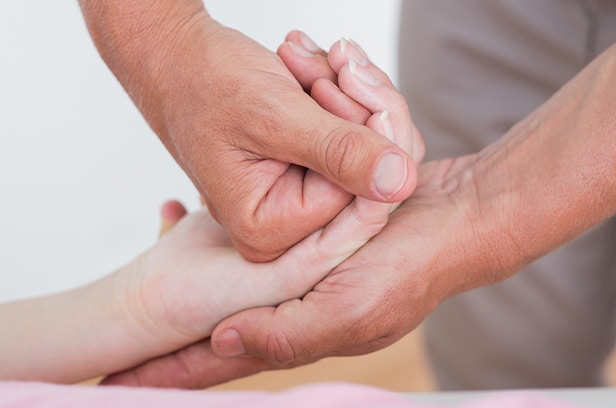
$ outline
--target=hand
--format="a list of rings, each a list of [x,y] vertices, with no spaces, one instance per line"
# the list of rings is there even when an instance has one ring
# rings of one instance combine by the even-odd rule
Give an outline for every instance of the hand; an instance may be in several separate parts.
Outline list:
[[[382,229],[385,224],[392,205],[371,201],[358,197],[325,228],[305,239],[273,262],[260,264],[250,264],[234,251],[225,234],[210,218],[198,221],[198,214],[188,217],[177,225],[152,251],[140,260],[139,264],[145,272],[129,275],[131,281],[120,286],[135,287],[126,298],[135,300],[136,306],[131,306],[128,315],[142,316],[136,320],[149,322],[146,336],[140,343],[145,344],[148,340],[165,343],[168,347],[151,350],[150,354],[163,354],[209,336],[215,323],[240,310],[261,305],[275,305],[289,299],[301,297],[332,269]],[[376,87],[360,80],[363,68],[357,67],[340,71],[339,78],[350,94],[354,93],[370,114],[365,121],[367,126],[407,149],[411,149],[415,144],[422,145],[417,133],[411,125],[404,104],[384,103],[392,86],[386,76],[375,68],[375,72],[386,80],[386,85]],[[338,88],[333,87],[322,95],[333,97],[342,95]],[[208,265],[209,274],[204,277],[201,265]],[[393,108],[391,121],[388,110],[379,110],[389,106]],[[181,274],[169,273],[172,268],[180,270]],[[221,264],[226,273],[216,273]]]
[[[472,241],[472,226],[465,221],[466,206],[458,206],[456,195],[448,186],[458,172],[472,163],[473,157],[455,162],[430,163],[420,167],[420,184],[412,198],[403,203],[391,216],[385,229],[322,281],[302,299],[283,303],[277,307],[266,307],[244,311],[220,323],[210,339],[199,342],[164,357],[152,360],[134,369],[107,378],[102,384],[113,385],[202,388],[266,370],[295,367],[313,362],[328,356],[360,355],[386,347],[416,327],[442,299],[451,294],[451,288],[462,281],[457,272],[473,266],[461,264],[444,266],[444,257],[463,258],[468,255],[469,264],[476,262],[457,240],[460,231],[467,231],[467,241]]]
[[[400,202],[414,190],[416,176],[414,164],[403,150],[365,127],[350,123],[323,110],[307,95],[294,77],[276,55],[238,32],[222,26],[209,16],[199,1],[162,1],[154,3],[142,0],[128,3],[118,0],[80,0],[90,30],[102,55],[149,123],[204,197],[213,217],[224,226],[237,250],[250,261],[265,261],[274,259],[303,238],[325,225],[352,200],[353,194],[388,203]]]
[[[357,198],[329,224],[300,242],[275,261],[257,264],[245,260],[235,251],[223,229],[210,217],[206,209],[185,216],[186,210],[177,202],[167,202],[163,208],[163,231],[169,230],[154,247],[118,273],[115,282],[117,302],[127,324],[127,331],[139,346],[139,351],[133,351],[133,357],[143,359],[169,352],[209,336],[216,324],[226,316],[257,305],[275,305],[290,299],[301,297],[335,266],[344,260],[386,225],[391,205]]]
[[[274,261],[267,263],[252,263],[244,259],[232,246],[225,232],[210,216],[205,208],[188,215],[183,205],[172,201],[163,205],[163,232],[170,229],[155,246],[124,267],[98,281],[66,292],[5,304],[0,307],[0,322],[4,332],[0,340],[0,379],[61,382],[72,383],[135,366],[150,359],[187,346],[210,335],[217,322],[229,315],[254,306],[273,305],[302,296],[329,272],[381,230],[386,223],[392,204],[371,201],[358,197],[340,212],[333,221],[294,246]],[[54,340],[41,343],[45,335]]]
[[[616,213],[615,160],[616,146],[612,139],[616,118],[613,114],[616,49],[614,45],[583,70],[540,108],[513,128],[497,142],[474,155],[420,165],[417,189],[392,215],[385,229],[329,275],[299,302],[288,302],[277,306],[244,311],[220,323],[212,334],[212,341],[198,343],[165,358],[154,360],[125,375],[109,379],[108,383],[184,387],[203,387],[265,370],[304,364],[326,356],[360,354],[386,346],[413,328],[442,300],[459,292],[507,278],[526,264]]]
[[[343,39],[334,43],[328,53],[319,49],[311,53],[306,51],[306,47],[299,44],[314,44],[306,34],[297,30],[289,33],[284,42],[278,49],[278,55],[304,88],[310,90],[311,95],[320,106],[339,117],[360,124],[366,124],[374,113],[387,111],[390,122],[397,124],[396,143],[410,154],[416,164],[421,162],[425,154],[425,147],[422,137],[410,119],[407,105],[405,99],[395,88],[388,76],[371,62],[363,49],[356,43]],[[349,60],[354,61],[355,73],[349,72]],[[392,133],[392,129],[388,129],[388,133]]]
[[[214,355],[208,340],[104,380],[106,384],[135,384],[165,386],[200,387],[227,380],[268,368],[276,368],[306,363],[336,352],[347,353],[351,351],[332,348],[332,342],[339,341],[329,336],[335,333],[343,345],[352,338],[363,343],[356,352],[366,352],[368,348],[377,346],[364,339],[387,325],[396,330],[390,337],[378,341],[380,346],[393,341],[412,327],[415,321],[400,325],[398,320],[373,311],[377,302],[403,302],[414,300],[404,291],[398,291],[400,296],[396,296],[393,289],[400,281],[400,266],[395,255],[402,247],[406,248],[406,241],[397,239],[396,234],[409,232],[399,226],[388,225],[385,230],[391,233],[378,235],[348,261],[339,267],[302,299],[284,303],[276,308],[253,309],[242,313],[220,325],[215,334],[215,343],[219,353],[236,355],[242,348],[235,348],[237,339],[234,324],[241,328],[241,338],[255,349],[248,349],[249,354],[263,357],[226,360]],[[339,101],[338,108],[348,113],[347,118],[364,121],[367,125],[377,129],[405,148],[419,161],[423,156],[423,142],[410,121],[404,100],[397,94],[387,76],[367,61],[362,61],[362,66],[339,64],[343,60],[349,61],[342,42],[334,45],[329,55],[330,62],[317,56],[310,56],[300,71],[305,75],[318,71],[323,73],[330,63],[343,93],[332,83],[317,75],[323,82],[310,87],[318,93],[317,101],[325,105],[335,100]],[[302,61],[297,61],[298,54],[284,54],[295,45],[288,43],[278,51],[287,63],[297,69]],[[263,330],[277,328],[277,332],[267,333],[248,321],[251,316],[264,324]],[[411,315],[420,319],[429,308],[417,303],[418,313]],[[373,75],[380,83],[362,80],[368,75]],[[295,331],[302,339],[284,337]],[[375,323],[374,327],[366,331],[365,322]],[[296,350],[291,348],[297,343],[306,349]],[[440,222],[446,218],[440,215],[433,222]],[[417,221],[434,220],[429,215]],[[314,325],[315,331],[308,334],[309,325]],[[374,294],[373,298],[366,298],[366,293]],[[301,33],[290,33],[290,39]],[[393,216],[398,218],[399,208]],[[433,212],[439,209],[428,207]]]

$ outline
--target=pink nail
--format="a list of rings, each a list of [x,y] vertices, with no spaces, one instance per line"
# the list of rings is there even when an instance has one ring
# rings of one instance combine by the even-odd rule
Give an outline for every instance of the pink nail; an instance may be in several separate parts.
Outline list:
[[[369,85],[373,86],[377,86],[381,84],[379,80],[368,70],[360,65],[354,60],[350,58],[349,63],[349,70],[351,74],[363,82]]]
[[[402,189],[406,183],[408,175],[407,172],[407,163],[405,158],[395,153],[389,153],[382,158],[377,167],[375,177],[375,185],[376,189],[385,199],[389,199]]]
[[[233,329],[227,329],[217,336],[216,337],[217,353],[223,357],[235,357],[246,353],[241,337],[237,331]]]
[[[363,50],[360,50],[354,43],[347,40],[341,37],[340,42],[340,48],[341,54],[349,59],[353,59],[359,64],[366,67],[369,63],[369,61]]]
[[[302,46],[293,42],[287,41],[287,44],[291,49],[294,53],[302,57],[313,57],[316,55],[307,50]]]
[[[302,32],[300,32],[299,35],[300,42],[303,47],[310,52],[314,53],[318,53],[321,49],[320,48],[309,36]]]

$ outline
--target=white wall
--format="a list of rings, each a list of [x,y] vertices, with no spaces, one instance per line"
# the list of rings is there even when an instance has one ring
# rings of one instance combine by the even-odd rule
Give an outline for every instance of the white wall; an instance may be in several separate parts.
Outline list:
[[[0,302],[69,288],[95,279],[117,268],[153,243],[157,232],[159,205],[168,197],[179,198],[194,208],[198,205],[196,192],[148,127],[114,78],[101,61],[87,34],[76,1],[0,1]],[[341,36],[350,37],[362,44],[374,61],[394,76],[398,0],[393,0],[295,0],[206,0],[211,13],[221,22],[241,30],[273,50],[292,28],[302,29],[327,46]]]

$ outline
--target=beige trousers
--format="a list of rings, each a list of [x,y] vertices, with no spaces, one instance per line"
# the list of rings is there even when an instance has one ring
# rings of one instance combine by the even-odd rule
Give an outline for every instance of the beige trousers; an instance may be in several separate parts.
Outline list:
[[[566,0],[402,0],[400,47],[400,87],[408,101],[412,116],[426,140],[428,159],[454,156],[477,151],[501,136],[513,125],[540,105],[593,58],[616,41],[616,1]],[[616,340],[616,220],[609,220],[599,227],[534,263],[506,282],[480,288],[447,300],[426,320],[425,329],[429,356],[439,385],[443,389],[480,389],[532,387],[590,386],[601,384],[601,369]]]

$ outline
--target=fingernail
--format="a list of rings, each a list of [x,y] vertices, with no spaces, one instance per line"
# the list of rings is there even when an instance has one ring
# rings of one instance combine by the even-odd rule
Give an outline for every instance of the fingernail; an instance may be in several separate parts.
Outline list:
[[[367,84],[372,86],[376,86],[380,85],[380,81],[372,74],[365,68],[360,65],[354,60],[350,58],[349,63],[349,70],[352,75],[356,77],[363,82]]]
[[[390,120],[388,111],[386,110],[379,115],[379,120],[380,120],[383,127],[384,134],[389,140],[395,144],[397,144],[395,138],[393,130],[393,127]]]
[[[302,46],[293,42],[287,40],[287,44],[295,54],[296,54],[303,57],[313,57],[316,55],[315,54],[309,51]]]
[[[369,61],[369,58],[367,54],[359,44],[352,39],[349,39],[348,42],[351,43],[366,60]]]
[[[228,329],[216,337],[217,351],[220,356],[227,357],[233,357],[245,354],[245,349],[241,337],[237,331],[233,329]]]
[[[394,153],[389,153],[381,159],[377,167],[375,177],[375,185],[376,189],[384,198],[389,199],[402,189],[406,182],[408,176],[406,158]]]
[[[299,35],[300,42],[303,47],[308,51],[313,53],[317,53],[320,51],[320,47],[306,34],[304,32],[300,32]]]
[[[366,66],[370,63],[365,53],[353,42],[345,39],[346,38],[340,38],[340,48],[341,54],[349,59],[353,59],[362,66]]]

